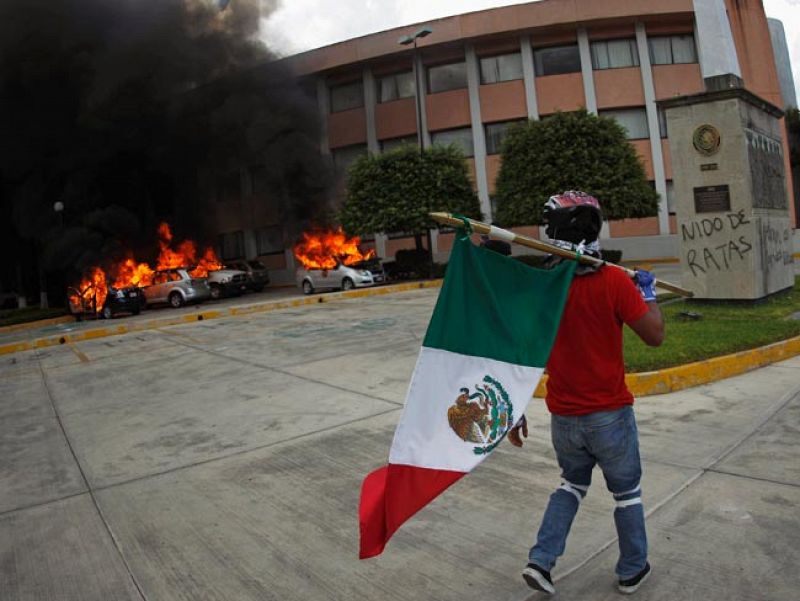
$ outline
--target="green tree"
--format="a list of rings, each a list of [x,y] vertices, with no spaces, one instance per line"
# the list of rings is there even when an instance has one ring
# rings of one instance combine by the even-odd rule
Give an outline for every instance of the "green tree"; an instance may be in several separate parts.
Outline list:
[[[605,219],[637,218],[656,215],[658,211],[658,195],[647,181],[643,165],[639,160],[633,147],[627,140],[624,128],[611,118],[598,117],[583,110],[569,113],[559,113],[540,121],[529,121],[511,128],[503,142],[501,167],[496,184],[498,209],[496,218],[505,226],[536,224],[542,223],[542,207],[549,196],[570,189],[581,190],[597,197],[601,204]]]
[[[411,144],[384,154],[360,157],[351,167],[348,174],[347,194],[339,219],[346,232],[361,235],[375,233],[406,232],[415,234],[417,250],[422,250],[422,234],[436,225],[427,214],[434,211],[448,211],[480,219],[480,204],[470,183],[463,153],[454,146],[437,146],[421,151]]]

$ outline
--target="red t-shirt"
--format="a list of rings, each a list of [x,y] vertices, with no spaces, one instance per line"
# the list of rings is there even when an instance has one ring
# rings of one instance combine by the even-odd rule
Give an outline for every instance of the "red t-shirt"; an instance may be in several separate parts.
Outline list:
[[[636,321],[648,313],[648,308],[636,286],[624,270],[606,266],[594,273],[574,277],[556,338],[547,366],[548,375],[546,403],[550,412],[561,415],[580,415],[598,411],[613,410],[633,403],[633,398],[624,381],[624,366],[622,344],[622,326]]]

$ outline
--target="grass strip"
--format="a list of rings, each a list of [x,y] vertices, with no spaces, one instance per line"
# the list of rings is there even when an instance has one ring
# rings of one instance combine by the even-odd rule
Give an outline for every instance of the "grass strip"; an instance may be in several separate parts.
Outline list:
[[[626,372],[637,372],[650,371],[756,348],[800,335],[800,319],[790,317],[800,312],[800,278],[796,278],[794,287],[790,291],[778,294],[758,304],[748,305],[737,303],[703,303],[699,301],[673,301],[662,306],[666,324],[666,338],[662,346],[657,348],[646,347],[629,328],[625,328],[624,345]],[[700,314],[700,319],[692,319],[687,313]]]
[[[50,318],[63,316],[67,314],[65,308],[53,308],[43,309],[35,306],[21,309],[12,309],[0,310],[0,327],[4,326],[15,325]]]

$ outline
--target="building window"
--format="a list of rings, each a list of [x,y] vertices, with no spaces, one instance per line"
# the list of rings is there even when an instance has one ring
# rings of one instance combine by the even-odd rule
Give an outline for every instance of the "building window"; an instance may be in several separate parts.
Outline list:
[[[591,49],[592,67],[596,70],[630,67],[639,65],[639,59],[637,47],[635,39],[622,39],[620,40],[611,40],[592,42]]]
[[[659,108],[657,110],[659,125],[659,132],[660,138],[668,138],[667,122],[665,109]]]
[[[331,112],[339,112],[364,106],[364,102],[363,81],[359,81],[349,84],[331,87],[330,92]]]
[[[216,200],[221,203],[228,202],[238,202],[241,198],[241,182],[239,170],[235,170],[217,177],[215,189],[216,193]]]
[[[644,139],[649,138],[649,130],[647,122],[647,114],[645,108],[635,108],[633,109],[623,109],[599,111],[599,116],[615,119],[626,131],[627,139]]]
[[[651,64],[656,65],[677,64],[698,63],[693,34],[687,35],[678,35],[655,37],[648,38],[648,42]]]
[[[432,133],[432,143],[435,145],[454,145],[460,149],[466,157],[470,157],[474,156],[474,147],[471,127],[455,129]]]
[[[284,250],[283,234],[279,225],[258,228],[255,232],[257,251],[259,256],[279,254],[283,254]]]
[[[416,135],[407,136],[388,139],[380,141],[381,152],[384,153],[394,150],[407,145],[418,145],[418,139]]]
[[[499,207],[499,199],[497,195],[491,195],[489,198],[491,212],[492,216],[497,215]],[[493,224],[497,223],[493,221]]]
[[[378,93],[379,103],[387,102],[403,98],[413,97],[415,93],[415,85],[413,71],[409,71],[381,77],[378,80]]]
[[[362,156],[367,154],[367,146],[364,144],[359,144],[333,149],[331,154],[332,154],[334,165],[336,169],[344,171],[355,161]]]
[[[250,188],[250,194],[256,196],[261,196],[267,193],[267,168],[263,165],[251,165],[248,169],[248,173]]]
[[[483,58],[480,59],[481,84],[490,84],[507,81],[523,79],[522,58],[520,52],[515,53]]]
[[[503,141],[510,126],[525,122],[525,120],[512,120],[498,123],[487,124],[485,127],[486,144],[487,154],[499,154],[501,151]]]
[[[668,213],[672,214],[676,214],[676,201],[675,194],[674,185],[672,180],[666,180],[666,198]]]
[[[428,89],[430,93],[435,93],[467,87],[466,65],[464,61],[460,62],[429,67],[427,71],[428,77]]]
[[[224,260],[228,260],[244,258],[244,235],[243,231],[238,231],[219,235],[219,245],[221,253],[221,258]]]
[[[581,71],[581,66],[579,50],[577,44],[572,45],[558,46],[534,49],[534,56],[535,74],[538,76],[543,76],[579,72]]]

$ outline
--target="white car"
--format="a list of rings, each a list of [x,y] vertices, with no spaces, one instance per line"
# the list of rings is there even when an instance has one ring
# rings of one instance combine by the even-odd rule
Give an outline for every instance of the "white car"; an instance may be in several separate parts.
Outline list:
[[[248,278],[247,273],[238,270],[228,269],[221,269],[208,272],[207,278],[211,293],[212,299],[218,299],[226,295],[233,294],[237,295],[242,293],[246,289]]]
[[[334,269],[324,270],[298,268],[296,275],[296,280],[304,294],[311,294],[317,290],[328,289],[336,289],[349,290],[354,288],[371,286],[384,281],[384,273],[380,261],[372,260],[350,266],[339,263]]]

